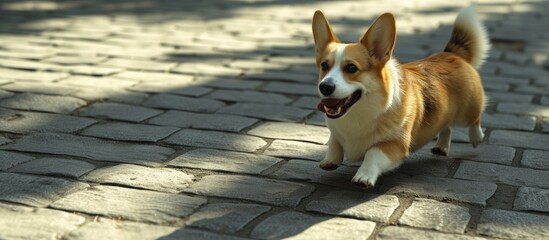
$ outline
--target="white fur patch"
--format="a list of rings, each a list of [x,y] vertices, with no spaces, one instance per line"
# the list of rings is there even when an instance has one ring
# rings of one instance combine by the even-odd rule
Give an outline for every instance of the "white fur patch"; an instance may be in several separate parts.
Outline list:
[[[472,56],[471,59],[471,64],[478,70],[486,58],[490,47],[488,36],[486,30],[478,18],[476,12],[476,5],[472,5],[468,7],[461,10],[456,18],[455,25],[460,27],[471,35],[472,46],[471,51]]]
[[[390,108],[393,104],[399,103],[401,98],[400,79],[400,73],[397,66],[398,63],[393,59],[391,59],[386,63],[386,67],[388,70],[390,75],[391,81],[389,92],[388,101],[386,108],[386,109]]]
[[[364,159],[360,167],[357,172],[353,178],[352,182],[358,183],[362,185],[369,185],[374,186],[378,178],[381,174],[394,168],[395,167],[393,163],[381,149],[374,147],[366,152]]]
[[[321,82],[328,78],[332,78],[336,87],[334,92],[328,97],[339,98],[345,98],[349,96],[354,92],[360,88],[355,84],[351,84],[346,81],[342,72],[341,67],[342,59],[344,50],[347,44],[340,44],[337,48],[335,54],[335,61],[333,67],[323,79]]]

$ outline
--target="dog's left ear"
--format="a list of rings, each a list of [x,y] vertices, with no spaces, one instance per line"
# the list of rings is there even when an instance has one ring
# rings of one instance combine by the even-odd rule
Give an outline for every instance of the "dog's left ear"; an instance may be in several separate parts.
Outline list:
[[[394,16],[390,13],[385,13],[377,18],[365,34],[360,41],[368,50],[371,56],[377,59],[383,65],[391,58],[395,43],[396,39],[396,31],[395,20]]]

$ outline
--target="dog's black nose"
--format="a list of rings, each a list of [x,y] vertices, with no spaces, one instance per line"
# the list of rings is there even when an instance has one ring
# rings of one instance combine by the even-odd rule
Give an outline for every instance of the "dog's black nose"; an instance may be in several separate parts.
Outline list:
[[[336,87],[334,83],[332,78],[329,78],[322,80],[319,86],[319,89],[322,94],[322,95],[327,96],[331,95],[335,90]]]

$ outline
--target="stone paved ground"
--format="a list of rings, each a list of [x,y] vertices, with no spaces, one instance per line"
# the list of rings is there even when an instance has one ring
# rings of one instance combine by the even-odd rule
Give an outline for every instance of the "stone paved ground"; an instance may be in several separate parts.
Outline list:
[[[3,0],[0,8],[0,239],[275,239],[284,238],[307,239],[549,239],[549,36],[547,32],[549,3],[543,0],[507,0],[481,1],[478,10],[490,33],[494,48],[481,71],[487,94],[491,99],[483,119],[486,135],[485,144],[473,151],[463,130],[455,131],[450,157],[435,157],[423,149],[416,153],[398,170],[381,178],[375,188],[365,190],[350,184],[357,165],[348,164],[335,171],[325,172],[318,168],[329,133],[315,107],[317,100],[310,20],[315,9],[323,9],[344,41],[357,40],[376,15],[389,10],[396,14],[399,34],[395,55],[404,63],[441,50],[448,38],[456,12],[469,1],[366,1],[265,0],[139,1],[47,1]]]

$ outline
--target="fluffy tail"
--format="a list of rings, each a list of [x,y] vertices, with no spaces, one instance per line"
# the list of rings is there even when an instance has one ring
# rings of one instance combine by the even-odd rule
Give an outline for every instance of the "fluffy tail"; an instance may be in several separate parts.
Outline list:
[[[453,30],[449,41],[444,50],[446,52],[451,52],[456,54],[468,61],[471,65],[477,69],[479,69],[487,56],[490,46],[488,36],[486,30],[476,15],[476,7],[473,5],[461,10],[455,21]]]

